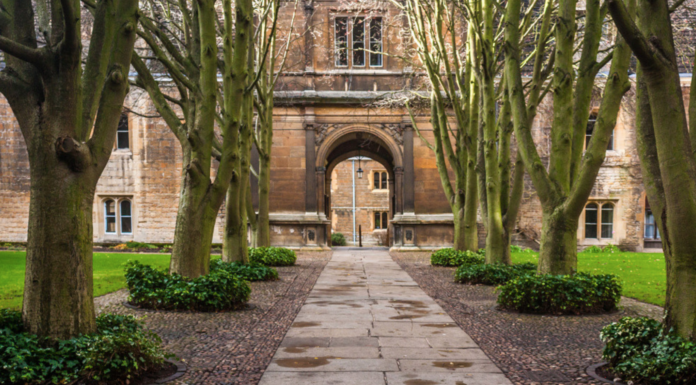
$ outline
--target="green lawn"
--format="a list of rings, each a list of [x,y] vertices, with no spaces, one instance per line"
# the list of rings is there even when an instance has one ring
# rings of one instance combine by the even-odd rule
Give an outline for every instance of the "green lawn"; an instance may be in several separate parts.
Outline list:
[[[641,301],[663,306],[666,288],[666,276],[664,255],[660,253],[637,253],[624,252],[620,253],[578,253],[578,270],[595,274],[613,274],[619,276],[622,281],[623,289],[623,295],[629,297],[637,299]],[[538,253],[512,253],[513,263],[530,262],[537,262]]]
[[[102,295],[125,287],[124,268],[123,264],[130,259],[137,260],[144,264],[159,267],[168,267],[170,259],[170,254],[138,254],[116,253],[94,253],[93,265],[94,289],[94,296]],[[0,308],[21,308],[24,283],[25,251],[0,251]]]

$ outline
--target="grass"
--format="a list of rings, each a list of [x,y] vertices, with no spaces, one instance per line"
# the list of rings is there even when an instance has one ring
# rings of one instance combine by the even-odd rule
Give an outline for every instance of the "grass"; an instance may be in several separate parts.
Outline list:
[[[160,268],[169,266],[170,254],[139,254],[117,253],[94,253],[93,262],[93,282],[94,296],[100,296],[124,288],[126,284],[123,264],[130,259],[137,260],[144,264]],[[25,260],[26,251],[0,251],[0,290],[0,308],[8,308],[21,309],[24,284]]]
[[[640,253],[623,252],[619,253],[578,253],[578,270],[595,274],[613,274],[618,276],[622,281],[624,296],[657,305],[664,306],[666,287],[666,270],[664,257],[663,253]],[[537,263],[538,253],[512,253],[513,263],[530,262]]]

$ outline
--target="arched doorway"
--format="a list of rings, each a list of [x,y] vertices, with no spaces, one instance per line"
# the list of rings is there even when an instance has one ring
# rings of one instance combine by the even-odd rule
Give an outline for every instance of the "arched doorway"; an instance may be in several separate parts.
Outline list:
[[[343,161],[360,156],[371,159],[382,165],[388,174],[389,218],[390,223],[396,214],[403,213],[403,150],[393,135],[382,129],[368,126],[356,125],[334,128],[327,132],[323,141],[318,145],[316,159],[317,212],[326,220],[326,229],[327,239],[330,239],[332,214],[331,207],[331,176],[334,169]],[[393,231],[390,225],[387,231],[387,245],[391,245]]]

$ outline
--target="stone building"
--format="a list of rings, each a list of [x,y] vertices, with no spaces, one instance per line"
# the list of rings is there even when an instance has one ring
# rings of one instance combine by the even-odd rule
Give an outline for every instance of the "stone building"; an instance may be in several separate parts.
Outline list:
[[[398,248],[432,248],[452,245],[452,215],[438,175],[434,153],[415,135],[407,111],[401,108],[378,107],[371,102],[391,92],[412,89],[425,82],[425,77],[391,54],[401,51],[404,23],[392,6],[385,2],[368,14],[346,8],[341,2],[304,0],[295,21],[302,38],[293,40],[287,65],[276,92],[271,179],[271,230],[273,244],[302,248],[326,248],[331,231],[339,231],[352,241],[352,198],[345,193],[352,184],[352,161],[357,155],[371,159],[363,164],[364,174],[357,196],[361,207],[355,221],[363,226],[366,244],[383,244]],[[98,243],[120,243],[130,240],[153,243],[169,243],[173,238],[182,166],[181,150],[177,140],[162,120],[125,113],[120,125],[115,149],[99,182],[94,203],[94,241]],[[579,246],[613,244],[636,250],[661,246],[645,196],[636,147],[632,93],[624,101],[611,145],[578,229]],[[1,99],[0,112],[0,242],[21,242],[26,240],[30,180],[26,147],[8,104]],[[518,220],[516,240],[534,246],[541,232],[541,211],[532,184],[527,180],[523,204]],[[532,130],[542,157],[548,157],[551,99],[541,105]],[[127,102],[133,109],[150,115],[154,110],[150,102],[134,90]],[[416,116],[423,137],[433,139],[427,115]],[[283,9],[280,33],[285,33],[293,12],[290,4]],[[223,212],[218,219],[214,242],[221,242]],[[682,78],[687,98],[690,75]],[[371,52],[359,51],[368,44]]]
[[[389,192],[389,183],[387,170],[379,163],[363,157],[355,157],[344,161],[336,166],[330,176],[331,209],[331,233],[342,233],[346,238],[348,245],[357,245],[361,236],[363,245],[369,246],[373,245],[384,246],[388,245],[388,229],[390,221]],[[362,170],[362,175],[358,172]]]

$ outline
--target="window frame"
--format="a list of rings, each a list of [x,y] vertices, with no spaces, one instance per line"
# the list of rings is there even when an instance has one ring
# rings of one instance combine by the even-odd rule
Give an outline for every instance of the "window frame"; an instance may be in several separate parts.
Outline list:
[[[618,203],[614,201],[588,200],[583,210],[583,219],[584,223],[583,234],[583,239],[588,240],[602,241],[603,240],[614,240],[615,219]],[[596,223],[587,223],[587,214],[588,208],[592,205],[596,206]],[[611,222],[605,222],[605,218],[604,211],[609,211],[604,208],[611,205]],[[611,227],[611,237],[605,237],[601,235],[606,225]],[[588,237],[588,225],[593,226],[596,232],[596,237]]]
[[[116,141],[115,145],[117,150],[124,151],[131,151],[130,136],[130,129],[129,118],[127,114],[123,113],[120,117],[116,132]],[[125,146],[122,146],[121,134],[125,133],[126,138],[125,139]],[[125,125],[125,130],[121,128]],[[126,123],[122,125],[122,122]]]
[[[367,60],[368,56],[365,48],[366,44],[366,29],[367,21],[365,16],[354,16],[351,20],[350,36],[351,64],[351,68],[368,68]],[[356,22],[358,19],[362,19],[362,41],[355,41]],[[356,53],[362,53],[362,57],[363,65],[355,64]],[[356,50],[355,44],[361,42],[363,46],[360,52],[358,47]]]
[[[120,234],[131,235],[133,234],[133,205],[131,199],[121,199],[118,203],[119,212],[118,213],[118,219]],[[127,217],[130,221],[130,228],[131,228],[130,232],[125,232],[123,229],[123,219]],[[130,207],[130,214],[124,216],[122,206],[124,203],[128,203]]]
[[[369,17],[369,24],[367,37],[369,50],[369,64],[370,68],[384,68],[384,41],[383,37],[384,33],[384,25],[382,16]],[[380,38],[379,42],[380,48],[379,54],[373,53],[372,46],[373,42],[372,37],[372,22],[375,20],[379,20],[380,34]],[[372,65],[372,59],[373,55],[379,56],[379,65]]]
[[[104,225],[104,233],[110,235],[114,235],[118,234],[117,217],[118,219],[118,205],[117,200],[112,198],[108,198],[103,201]],[[109,215],[108,210],[108,205],[110,201],[114,204],[113,213],[112,215]],[[114,224],[114,231],[109,231],[109,218],[113,218]]]
[[[381,69],[385,67],[384,56],[384,17],[381,15],[376,16],[362,15],[351,15],[344,13],[335,13],[333,16],[333,51],[334,55],[333,60],[334,68],[363,70],[372,69]],[[354,46],[353,35],[353,27],[356,19],[363,19],[363,49],[365,53],[363,59],[365,64],[361,65],[355,65],[353,61]],[[374,54],[380,56],[380,65],[371,65],[371,59],[373,55],[370,51],[372,42],[371,37],[370,28],[372,20],[380,19],[380,38],[379,42],[381,50],[379,54]],[[346,19],[346,44],[345,48],[346,56],[346,65],[339,64],[338,57],[338,39],[337,28],[339,19]]]
[[[598,115],[598,111],[594,110],[590,113],[587,124],[585,136],[584,151],[586,151],[589,145],[589,143],[593,135],[596,126]],[[607,151],[615,151],[615,133],[616,125],[612,130],[607,147]],[[590,122],[593,122],[592,126],[592,130],[588,136],[588,129]]]
[[[375,210],[377,211],[373,211],[372,217],[373,223],[372,222],[373,228],[373,230],[385,230],[388,228],[389,220],[388,211],[387,211]],[[379,219],[379,226],[377,223]]]
[[[389,175],[386,170],[373,170],[372,173],[373,174],[372,181],[372,191],[388,191],[389,187]],[[375,177],[377,177],[379,183],[375,183]],[[382,187],[384,184],[386,187]]]

